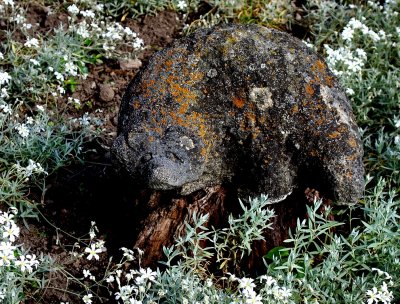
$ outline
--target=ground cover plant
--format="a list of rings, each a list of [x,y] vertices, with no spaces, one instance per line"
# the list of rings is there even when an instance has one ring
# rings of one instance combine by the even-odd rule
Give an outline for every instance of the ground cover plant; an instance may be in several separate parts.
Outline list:
[[[4,303],[104,303],[111,300],[120,303],[397,303],[400,299],[400,227],[399,216],[400,96],[400,1],[324,1],[312,0],[303,2],[255,0],[251,1],[228,0],[74,1],[44,1],[33,3],[22,1],[0,0],[0,300]],[[72,163],[94,163],[93,146],[106,146],[114,134],[117,106],[110,101],[120,98],[128,81],[152,52],[176,36],[188,34],[198,27],[215,25],[224,22],[256,23],[281,28],[299,36],[312,48],[321,53],[340,80],[351,100],[364,142],[367,186],[364,197],[357,206],[341,209],[327,206],[317,199],[307,209],[307,218],[297,220],[297,226],[283,246],[271,249],[264,259],[264,267],[251,276],[236,265],[251,252],[253,242],[263,238],[263,232],[271,228],[270,221],[275,215],[268,207],[268,197],[263,195],[240,203],[242,211],[240,215],[230,217],[228,227],[223,229],[206,227],[207,214],[194,214],[190,225],[172,247],[164,249],[165,257],[157,269],[141,268],[142,250],[123,247],[115,257],[107,248],[110,241],[93,220],[85,217],[82,230],[89,230],[88,234],[66,233],[62,222],[52,222],[48,194],[55,176]],[[163,34],[152,25],[155,19],[165,27]],[[156,39],[163,40],[158,46],[152,45]]]

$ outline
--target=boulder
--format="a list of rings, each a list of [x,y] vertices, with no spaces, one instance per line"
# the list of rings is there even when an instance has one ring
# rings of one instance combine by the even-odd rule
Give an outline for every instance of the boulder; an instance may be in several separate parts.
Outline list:
[[[227,25],[206,29],[200,29],[190,36],[175,41],[172,46],[155,54],[129,85],[122,102],[118,122],[118,134],[111,149],[113,159],[116,166],[147,187],[162,190],[177,189],[183,196],[205,187],[224,184],[234,185],[242,195],[258,195],[262,193],[269,195],[271,202],[282,201],[298,187],[313,187],[340,204],[356,203],[362,195],[364,186],[362,157],[363,153],[362,145],[350,104],[338,81],[321,57],[296,38],[278,30],[255,25]]]

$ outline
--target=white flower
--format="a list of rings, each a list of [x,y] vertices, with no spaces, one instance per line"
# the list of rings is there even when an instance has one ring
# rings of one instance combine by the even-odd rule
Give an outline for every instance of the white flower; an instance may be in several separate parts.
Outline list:
[[[95,244],[91,244],[91,247],[89,247],[85,248],[85,252],[90,254],[87,257],[88,260],[90,260],[94,257],[97,260],[99,260],[99,255],[97,254],[102,252],[102,250],[98,248],[96,248]]]
[[[102,11],[104,8],[104,4],[96,4],[95,6],[95,10],[98,11]]]
[[[86,278],[90,276],[91,276],[91,274],[90,270],[88,270],[84,269],[83,272],[84,277]]]
[[[11,224],[9,223],[14,223],[13,218],[14,218],[14,214],[6,212],[2,213],[1,212],[0,210],[0,224],[5,226],[6,225]]]
[[[83,116],[80,118],[79,119],[80,124],[83,126],[89,126],[90,124],[91,117],[89,116],[88,112],[85,112]]]
[[[261,276],[260,279],[261,283],[264,279],[266,281],[266,285],[269,287],[275,284],[277,284],[277,282],[273,277],[265,275]]]
[[[32,47],[39,47],[39,43],[38,39],[34,38],[30,38],[32,39],[27,40],[24,45],[25,46],[29,48]]]
[[[32,28],[32,24],[28,23],[23,23],[22,27],[28,30]]]
[[[57,90],[61,95],[65,94],[65,89],[61,86],[57,86]]]
[[[77,76],[77,67],[73,62],[69,61],[65,64],[65,72],[71,75],[72,76]]]
[[[4,4],[7,5],[14,6],[14,1],[12,0],[3,0]]]
[[[262,304],[262,298],[259,294],[258,296],[254,291],[253,293],[249,294],[246,299],[246,304]]]
[[[378,291],[376,287],[372,287],[374,288],[372,290],[368,290],[366,294],[368,298],[367,303],[369,304],[378,303],[380,299],[380,297],[378,295]]]
[[[3,289],[1,290],[0,291],[0,300],[4,300],[6,296],[6,291],[7,290]]]
[[[239,279],[239,288],[240,288],[247,291],[253,291],[253,289],[256,285],[253,283],[253,279],[249,278],[241,278],[243,279]]]
[[[17,14],[13,19],[12,17],[12,21],[16,22],[17,24],[21,24],[25,22],[26,18],[23,16],[19,14]]]
[[[0,110],[1,110],[6,114],[10,114],[12,113],[12,109],[11,106],[10,106],[7,104],[2,104],[4,105],[0,105]]]
[[[11,222],[5,227],[3,227],[3,238],[7,238],[12,242],[14,242],[16,237],[18,237],[20,232],[20,228],[13,222]]]
[[[36,60],[31,58],[30,61],[34,66],[38,66],[41,64]]]
[[[125,27],[124,29],[124,33],[128,36],[135,37],[137,36],[135,32],[132,31],[129,27]]]
[[[354,95],[355,93],[353,89],[351,88],[347,88],[346,91],[347,94],[350,95]]]
[[[93,295],[89,293],[89,294],[84,296],[82,299],[85,304],[91,304],[92,302],[91,297],[92,299]]]
[[[137,285],[141,285],[147,281],[147,280],[152,281],[154,281],[157,274],[157,273],[153,271],[149,268],[143,269],[144,268],[140,268],[139,272],[140,276],[135,279]]]
[[[187,7],[187,5],[186,1],[178,1],[177,5],[178,9],[183,10]]]
[[[11,264],[11,260],[15,260],[14,251],[16,247],[14,246],[9,242],[1,242],[0,245],[0,266],[8,266]]]
[[[74,4],[70,5],[67,9],[69,13],[73,15],[77,15],[79,12],[79,11],[78,7]]]
[[[64,81],[64,76],[60,73],[56,71],[55,73],[54,71],[54,74],[57,80]]]
[[[26,124],[32,125],[33,123],[34,125],[34,121],[32,117],[28,116],[26,120]]]
[[[356,51],[357,55],[363,59],[367,59],[367,54],[363,49],[357,48]]]
[[[291,290],[284,287],[273,288],[273,293],[274,297],[278,300],[282,300],[283,301],[288,299],[291,295]]]
[[[107,283],[111,283],[115,281],[115,280],[114,276],[110,275],[106,280]]]
[[[39,265],[39,261],[36,259],[36,255],[34,254],[30,255],[29,253],[27,256],[26,254],[26,259],[27,263],[26,267],[27,267],[29,273],[31,273],[33,271],[33,267],[37,267]]]
[[[6,88],[2,88],[1,90],[0,97],[5,99],[9,97],[9,95]]]
[[[0,72],[0,86],[4,84],[9,83],[10,80],[12,79],[10,75],[6,72]]]
[[[47,175],[48,173],[45,171],[44,170],[40,163],[38,163],[34,161],[31,159],[28,160],[28,165],[25,169],[25,175],[29,177],[30,176],[34,173],[41,174],[43,173]]]
[[[133,286],[129,285],[125,285],[120,287],[120,292],[116,292],[115,295],[115,299],[117,300],[121,299],[124,302],[128,300],[131,296],[132,292],[135,290]]]
[[[20,267],[21,271],[24,272],[25,272],[26,269],[27,271],[27,266],[29,265],[29,261],[28,261],[24,258],[26,257],[22,255],[19,260],[15,261],[15,265],[19,267]]]
[[[136,284],[138,285],[142,285],[146,283],[148,281],[154,281],[157,275],[157,273],[149,268],[143,269],[144,268],[140,268],[139,272],[140,276],[138,276],[135,280]]]
[[[91,18],[95,18],[95,15],[93,11],[91,10],[87,10],[85,11],[81,11],[80,14],[85,17]]]
[[[88,31],[86,22],[82,21],[80,25],[77,30],[77,34],[81,36],[83,38],[88,38],[90,35],[89,31]]]
[[[0,60],[4,59],[4,56],[2,52],[0,50]]]
[[[347,41],[351,41],[353,37],[354,31],[353,29],[349,27],[345,27],[341,35],[343,39]]]
[[[41,112],[44,112],[45,109],[44,108],[42,105],[36,105],[37,110]]]
[[[134,252],[130,249],[123,247],[122,246],[121,250],[124,251],[123,256],[127,258],[128,261],[133,261],[135,259],[134,256]]]
[[[20,124],[15,127],[15,128],[18,132],[21,137],[24,138],[28,137],[30,132],[28,128],[27,128],[25,124]]]
[[[369,30],[368,33],[368,34],[373,41],[379,41],[380,39],[379,35],[375,32],[373,30]]]
[[[140,38],[136,38],[134,42],[133,43],[133,47],[136,49],[141,49],[144,43],[142,39]]]

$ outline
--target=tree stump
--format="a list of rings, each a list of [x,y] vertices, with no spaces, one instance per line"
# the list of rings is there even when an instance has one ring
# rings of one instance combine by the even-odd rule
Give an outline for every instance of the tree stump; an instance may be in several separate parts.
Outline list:
[[[185,222],[191,223],[193,213],[202,214],[209,214],[209,219],[206,225],[210,228],[213,226],[217,228],[227,227],[229,214],[237,215],[241,211],[236,191],[223,186],[210,187],[187,196],[181,196],[162,191],[153,191],[142,197],[139,208],[142,215],[137,236],[133,247],[143,249],[142,266],[151,266],[164,259],[163,252],[163,247],[171,246],[176,238],[185,232]],[[272,219],[273,229],[267,229],[264,234],[265,240],[254,242],[251,255],[244,259],[246,269],[250,270],[262,265],[262,257],[272,248],[283,245],[283,241],[288,237],[288,231],[295,228],[297,218],[305,218],[307,202],[311,200],[310,195],[306,196],[304,191],[297,191],[285,200],[268,206],[275,211],[276,216]]]

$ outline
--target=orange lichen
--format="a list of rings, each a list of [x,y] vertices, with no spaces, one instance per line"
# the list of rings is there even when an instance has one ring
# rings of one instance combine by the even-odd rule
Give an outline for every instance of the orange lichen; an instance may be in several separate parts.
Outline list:
[[[255,126],[256,120],[256,115],[252,112],[247,112],[246,111],[245,116],[247,119],[249,123],[249,125],[253,126],[254,124]]]
[[[349,143],[350,147],[355,148],[357,148],[357,143],[355,139],[354,138],[350,138],[348,141],[348,145]]]
[[[171,60],[166,60],[165,62],[165,66],[169,68],[171,68],[173,64],[173,61]]]
[[[296,114],[299,110],[299,108],[297,104],[293,106],[291,110],[292,114]]]
[[[242,109],[243,108],[245,104],[245,100],[241,98],[234,96],[232,100],[234,105],[238,108]]]
[[[356,153],[352,155],[346,157],[346,160],[351,161],[357,160],[356,159],[360,156]]]
[[[333,132],[327,136],[331,139],[334,139],[339,137],[340,136],[341,136],[340,132],[335,131]]]
[[[333,87],[334,85],[333,77],[331,76],[325,76],[325,80],[326,84],[330,87]]]
[[[332,87],[334,86],[334,82],[333,77],[328,75],[328,70],[326,65],[322,60],[318,60],[311,66],[311,70],[316,73],[319,73],[323,78],[324,83],[330,87]],[[320,79],[317,74],[315,77],[319,83]]]
[[[323,61],[319,60],[316,61],[316,66],[318,70],[318,71],[323,72],[325,71],[326,67],[326,66]]]
[[[312,86],[313,85],[307,84],[306,85],[306,89],[305,87],[306,92],[308,95],[312,95],[314,94],[314,90]]]
[[[141,105],[139,101],[137,100],[133,102],[133,106],[135,110],[136,110],[140,109]]]

